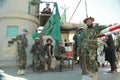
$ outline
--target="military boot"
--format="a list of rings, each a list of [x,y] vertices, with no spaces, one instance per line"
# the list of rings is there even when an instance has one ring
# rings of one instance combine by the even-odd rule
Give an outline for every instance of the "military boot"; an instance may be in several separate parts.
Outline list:
[[[22,70],[19,69],[17,72],[17,74],[19,74],[20,75]]]

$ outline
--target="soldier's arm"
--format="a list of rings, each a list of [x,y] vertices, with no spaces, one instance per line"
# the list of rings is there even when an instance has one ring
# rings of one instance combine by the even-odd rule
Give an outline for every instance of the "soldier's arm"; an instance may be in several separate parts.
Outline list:
[[[13,43],[14,42],[18,42],[18,40],[21,40],[20,35],[19,35],[14,38],[12,38]]]
[[[54,53],[56,57],[60,57],[62,55],[59,54],[60,52],[58,47],[55,47],[54,49]]]

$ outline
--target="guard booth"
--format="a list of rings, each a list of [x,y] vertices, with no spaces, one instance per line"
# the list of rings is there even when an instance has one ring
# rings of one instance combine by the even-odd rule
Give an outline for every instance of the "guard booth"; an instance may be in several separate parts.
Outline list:
[[[50,10],[51,8],[51,12],[52,14],[53,9],[53,5],[55,5],[53,3],[55,2],[40,2],[39,5],[39,13],[38,14],[34,14],[34,16],[38,17],[40,22],[40,26],[43,26],[44,27],[51,15],[51,14],[45,13],[43,13],[43,9],[45,8],[48,3],[49,5]]]

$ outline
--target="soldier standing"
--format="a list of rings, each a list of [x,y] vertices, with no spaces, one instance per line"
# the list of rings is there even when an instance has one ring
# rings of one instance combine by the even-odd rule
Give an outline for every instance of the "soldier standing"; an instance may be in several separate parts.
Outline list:
[[[86,68],[88,71],[90,76],[93,77],[94,80],[98,80],[97,75],[98,69],[98,65],[96,59],[96,57],[97,53],[96,53],[98,45],[96,44],[98,44],[97,41],[97,37],[100,31],[101,30],[105,28],[104,26],[98,26],[93,24],[94,20],[95,19],[91,17],[87,17],[89,18],[84,19],[84,23],[87,25],[87,29],[85,31],[83,45],[82,43],[83,48],[82,51],[86,58]]]
[[[84,28],[82,27],[77,29],[79,30],[78,31],[76,35],[77,39],[76,37],[77,41],[77,53],[79,56],[79,60],[80,66],[82,70],[82,75],[84,75],[88,74],[86,66],[86,57],[84,56],[86,56],[82,51],[81,53],[82,49],[82,45],[84,38]],[[75,40],[75,39],[74,38],[74,40]]]
[[[16,41],[17,43],[17,52],[18,50],[17,59],[17,64],[18,70],[17,74],[25,74],[25,71],[27,60],[26,48],[28,45],[28,41],[26,37],[26,36],[28,33],[29,32],[25,29],[23,29],[23,32],[25,32],[21,35],[16,36],[16,38],[15,38],[11,41]]]
[[[64,60],[66,57],[66,51],[64,46],[63,48],[63,44],[60,40],[58,47],[55,47],[54,51],[55,53],[56,59],[59,60],[60,60],[59,72],[60,71],[61,72],[64,64]]]
[[[30,51],[33,55],[33,60],[32,58],[33,65],[32,63],[33,67],[33,71],[37,72],[38,71],[40,70],[41,64],[41,60],[44,59],[44,55],[45,53],[44,48],[40,43],[40,39],[38,38],[35,39],[35,45],[34,43]]]

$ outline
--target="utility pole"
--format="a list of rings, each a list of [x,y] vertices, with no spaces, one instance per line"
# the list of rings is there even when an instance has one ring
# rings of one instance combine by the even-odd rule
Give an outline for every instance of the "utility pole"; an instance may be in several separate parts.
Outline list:
[[[85,0],[85,7],[86,13],[86,17],[88,17],[88,13],[87,6],[87,1]]]

